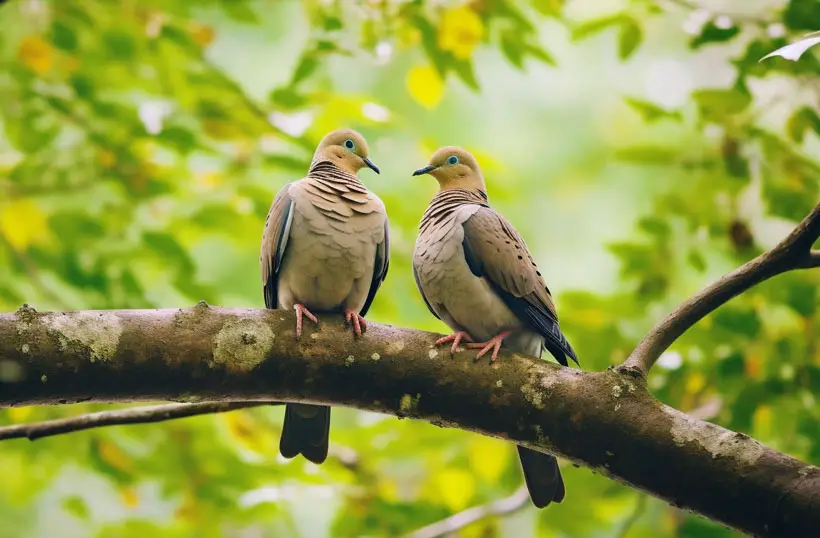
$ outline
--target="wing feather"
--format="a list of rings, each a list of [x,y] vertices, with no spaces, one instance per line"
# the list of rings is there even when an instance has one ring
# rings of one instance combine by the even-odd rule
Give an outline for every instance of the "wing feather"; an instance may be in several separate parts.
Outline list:
[[[560,329],[556,310],[550,293],[522,237],[504,217],[488,207],[482,207],[463,223],[464,232],[463,247],[465,258],[473,274],[486,279],[511,311],[545,339],[545,346],[561,364],[568,365],[567,356],[578,363],[577,356]]]
[[[287,246],[294,214],[293,209],[294,203],[289,194],[290,184],[287,184],[275,197],[267,216],[263,234],[260,256],[260,264],[266,308],[276,309],[278,305],[278,275]]]

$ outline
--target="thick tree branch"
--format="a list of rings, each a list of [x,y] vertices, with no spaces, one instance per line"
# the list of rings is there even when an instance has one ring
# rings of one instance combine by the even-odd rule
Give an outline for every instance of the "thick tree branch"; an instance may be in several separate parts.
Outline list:
[[[151,423],[205,414],[228,412],[235,410],[265,405],[260,402],[205,402],[192,404],[167,404],[115,410],[110,410],[71,417],[0,427],[0,440],[20,438],[26,438],[33,441],[40,438],[101,427],[117,425]]]
[[[659,403],[629,371],[584,372],[505,352],[495,364],[474,363],[468,355],[450,355],[431,346],[437,335],[371,323],[365,338],[354,338],[337,317],[321,317],[321,325],[295,341],[293,314],[285,311],[213,308],[201,304],[189,309],[38,313],[26,307],[13,314],[0,314],[0,405],[54,404],[81,401],[114,402],[141,401],[294,401],[344,406],[413,418],[507,439],[541,451],[549,451],[732,527],[760,536],[811,536],[820,525],[820,470],[768,448],[748,437],[696,419]]]
[[[771,250],[761,255],[721,278],[684,302],[652,328],[622,365],[621,369],[634,371],[645,377],[662,353],[687,330],[704,317],[744,291],[774,276],[791,270],[809,268],[820,266],[820,251],[811,250],[812,245],[820,235],[820,203],[814,209],[795,229],[791,234]]]
[[[421,528],[405,536],[405,538],[437,538],[445,536],[487,517],[506,515],[520,510],[529,505],[529,493],[524,485],[509,496],[483,505],[476,506],[455,514],[449,517]]]

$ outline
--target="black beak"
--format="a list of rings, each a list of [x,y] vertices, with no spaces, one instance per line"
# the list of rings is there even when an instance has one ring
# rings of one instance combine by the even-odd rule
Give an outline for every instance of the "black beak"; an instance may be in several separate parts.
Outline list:
[[[373,170],[375,173],[380,174],[380,170],[379,169],[369,158],[363,157],[362,158],[362,159],[366,166]]]
[[[413,172],[412,176],[417,176],[429,173],[430,172],[436,168],[436,167],[432,165],[428,165],[424,167],[417,170]]]

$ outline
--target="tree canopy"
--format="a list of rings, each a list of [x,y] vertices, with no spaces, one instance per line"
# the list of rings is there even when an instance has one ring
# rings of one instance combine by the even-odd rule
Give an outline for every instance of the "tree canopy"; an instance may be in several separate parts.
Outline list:
[[[814,0],[734,2],[730,13],[687,0],[645,1],[478,0],[471,2],[349,2],[249,0],[110,2],[99,0],[17,0],[0,5],[0,122],[0,311],[14,311],[25,301],[40,310],[178,308],[199,302],[238,307],[263,306],[257,259],[262,226],[272,197],[281,186],[304,175],[317,140],[330,129],[349,125],[366,135],[382,174],[363,179],[386,203],[391,225],[392,267],[367,319],[443,332],[416,292],[409,265],[417,225],[435,186],[410,175],[438,145],[457,144],[473,149],[485,171],[491,202],[521,230],[555,295],[562,326],[586,370],[601,371],[623,361],[643,334],[671,308],[716,278],[777,244],[820,200],[820,63],[812,49],[795,61],[761,57],[820,28],[820,8]],[[38,440],[10,440],[0,443],[0,537],[67,536],[393,536],[405,534],[474,506],[514,497],[522,482],[513,444],[475,434],[348,409],[334,409],[330,459],[321,466],[277,458],[282,408],[265,406],[162,423],[101,428]],[[788,272],[749,290],[698,323],[662,355],[647,381],[657,399],[810,463],[820,464],[820,358],[816,334],[819,274],[816,270]],[[459,530],[462,536],[682,537],[735,536],[730,531],[584,469],[565,464],[567,499],[540,512],[521,502]],[[107,408],[97,404],[2,408],[0,422],[11,424],[71,416]]]

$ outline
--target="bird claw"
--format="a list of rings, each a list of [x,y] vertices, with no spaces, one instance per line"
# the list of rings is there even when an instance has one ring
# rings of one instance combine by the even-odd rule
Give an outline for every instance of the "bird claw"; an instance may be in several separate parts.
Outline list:
[[[453,341],[453,343],[450,349],[451,356],[457,353],[458,347],[462,340],[466,342],[473,342],[472,338],[464,331],[459,331],[438,339],[437,339],[434,344],[436,346]]]
[[[466,347],[472,349],[480,349],[479,353],[475,356],[474,360],[477,361],[489,351],[492,349],[490,361],[491,364],[496,361],[502,342],[512,331],[504,331],[486,342],[472,343],[467,344]]]
[[[346,323],[349,323],[352,327],[354,334],[361,337],[367,330],[367,324],[365,318],[360,315],[356,312],[348,309],[349,310],[345,310],[345,317]]]
[[[296,339],[298,340],[301,338],[303,325],[303,316],[304,316],[311,320],[313,323],[318,325],[318,320],[315,315],[310,312],[304,305],[295,303],[293,307],[296,313]]]

